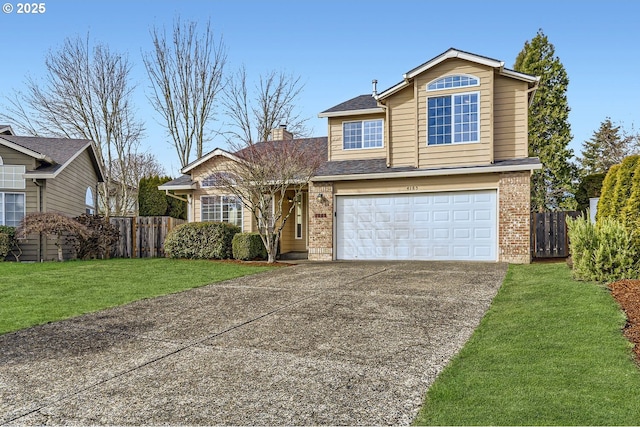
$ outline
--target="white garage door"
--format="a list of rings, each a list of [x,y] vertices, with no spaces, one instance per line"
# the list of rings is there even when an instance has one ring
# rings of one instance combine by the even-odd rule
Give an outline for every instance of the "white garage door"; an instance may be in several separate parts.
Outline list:
[[[336,254],[337,259],[354,260],[470,260],[497,261],[497,199],[495,190],[479,191],[396,195],[354,196],[338,196],[336,214],[337,231]]]

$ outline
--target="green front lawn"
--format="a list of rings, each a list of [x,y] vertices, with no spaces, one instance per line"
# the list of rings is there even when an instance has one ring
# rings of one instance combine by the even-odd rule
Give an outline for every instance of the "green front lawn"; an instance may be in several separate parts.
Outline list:
[[[640,371],[634,361],[630,344],[621,334],[626,318],[606,289],[598,285],[572,280],[567,265],[561,263],[510,266],[506,279],[488,312],[470,340],[438,378],[427,394],[424,406],[415,424],[434,425],[638,425],[640,420]]]
[[[67,318],[143,299],[172,293],[266,270],[271,267],[202,260],[181,260],[157,258],[153,259],[120,259],[55,263],[22,263],[0,262],[0,334],[40,324]]]

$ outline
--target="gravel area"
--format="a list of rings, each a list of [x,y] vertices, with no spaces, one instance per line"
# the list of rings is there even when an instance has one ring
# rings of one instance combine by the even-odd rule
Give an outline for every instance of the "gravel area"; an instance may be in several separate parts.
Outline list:
[[[84,316],[0,336],[0,424],[27,425],[408,425],[414,419],[428,387],[454,354],[462,347],[488,308],[503,279],[507,267],[503,264],[432,262],[309,262],[163,297],[145,300]]]

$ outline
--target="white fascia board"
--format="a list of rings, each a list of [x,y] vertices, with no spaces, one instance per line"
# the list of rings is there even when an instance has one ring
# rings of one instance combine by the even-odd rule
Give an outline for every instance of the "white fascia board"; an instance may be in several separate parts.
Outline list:
[[[384,113],[386,109],[379,107],[377,108],[365,109],[357,110],[337,111],[333,112],[319,113],[317,117],[321,118],[336,117],[347,116],[362,115],[380,113]]]
[[[540,80],[540,76],[534,76],[527,74],[507,69],[502,69],[500,73],[502,75],[506,76],[527,82],[537,84]]]
[[[158,186],[159,191],[160,190],[192,190],[196,188],[196,184],[194,183],[192,184],[172,185],[163,185],[165,184]]]
[[[379,93],[376,98],[376,100],[381,100],[403,89],[408,86],[409,86],[410,82],[407,80],[405,80],[389,88],[384,91]]]
[[[390,172],[363,174],[320,176],[313,177],[310,181],[341,181],[400,178],[442,176],[472,174],[496,173],[503,172],[507,172],[530,171],[542,169],[542,163],[519,165],[493,166],[467,167],[457,168],[437,169],[421,170],[398,172]]]
[[[458,51],[454,49],[451,49],[419,67],[412,70],[404,74],[404,79],[411,79],[420,74],[444,61],[448,59],[457,58],[483,65],[495,68],[499,68],[504,66],[503,62],[472,54]]]
[[[211,152],[187,165],[181,169],[181,173],[186,174],[193,169],[198,166],[204,163],[214,157],[221,156],[225,157],[237,162],[241,162],[241,159],[234,155],[220,148],[216,148]]]

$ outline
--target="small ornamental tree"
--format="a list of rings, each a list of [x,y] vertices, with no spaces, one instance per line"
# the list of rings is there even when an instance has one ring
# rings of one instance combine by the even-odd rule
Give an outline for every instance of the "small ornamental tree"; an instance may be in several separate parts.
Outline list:
[[[20,239],[25,239],[28,235],[42,233],[55,239],[54,244],[56,245],[58,254],[58,260],[63,262],[63,237],[78,236],[86,239],[89,235],[87,227],[75,220],[62,214],[51,212],[44,213],[38,212],[36,213],[30,213],[25,216],[16,231],[16,237]]]

